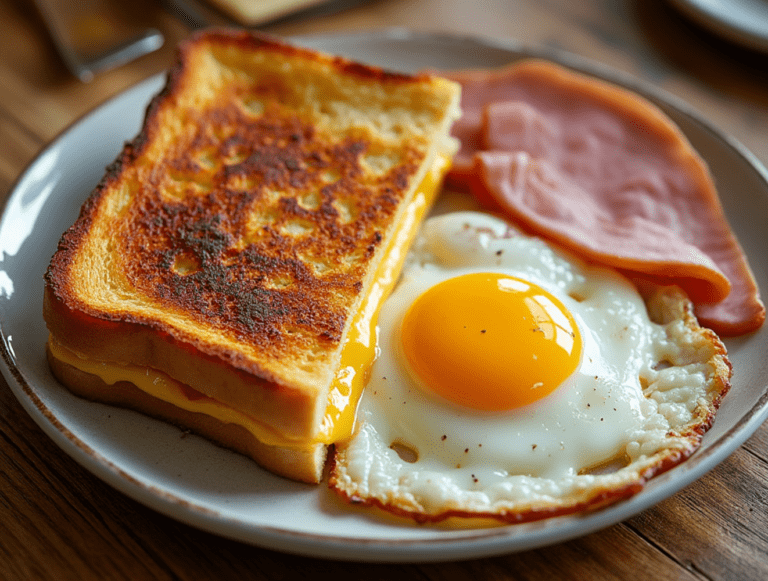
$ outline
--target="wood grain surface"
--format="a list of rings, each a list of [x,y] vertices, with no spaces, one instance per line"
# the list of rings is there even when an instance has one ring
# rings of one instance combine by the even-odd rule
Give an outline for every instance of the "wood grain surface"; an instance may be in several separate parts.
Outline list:
[[[0,579],[19,580],[157,579],[162,580],[232,579],[297,579],[334,576],[341,579],[460,580],[619,579],[768,580],[768,426],[764,425],[742,447],[704,477],[662,503],[625,522],[566,543],[517,554],[459,562],[399,565],[355,564],[286,555],[221,538],[160,515],[109,487],[61,452],[24,411],[7,386],[0,379]],[[593,59],[658,86],[690,104],[719,129],[741,141],[764,164],[768,164],[768,56],[733,45],[692,24],[662,0],[490,0],[486,2],[455,0],[374,0],[362,2],[331,2],[299,17],[285,18],[262,28],[270,33],[289,35],[401,26],[417,30],[511,38],[528,45],[561,49]],[[161,29],[167,40],[163,48],[130,64],[102,74],[89,84],[78,83],[64,68],[31,0],[6,0],[0,4],[0,194],[5,196],[23,169],[50,140],[99,103],[167,67],[175,45],[203,15],[208,22],[223,22],[225,18],[199,3],[193,18],[179,11],[178,3],[135,0],[129,4],[126,18]]]

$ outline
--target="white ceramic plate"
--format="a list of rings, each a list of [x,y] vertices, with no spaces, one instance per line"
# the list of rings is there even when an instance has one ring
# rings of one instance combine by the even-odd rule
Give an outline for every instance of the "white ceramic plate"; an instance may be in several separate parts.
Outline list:
[[[768,0],[670,0],[679,10],[704,27],[725,38],[756,50],[768,51]]]
[[[184,437],[173,427],[132,412],[80,400],[61,387],[49,373],[44,354],[46,331],[41,314],[43,274],[62,232],[74,221],[80,206],[126,140],[137,134],[148,99],[162,87],[162,77],[145,81],[96,109],[52,142],[24,172],[10,195],[0,223],[0,331],[2,335],[3,373],[23,406],[64,451],[112,486],[156,510],[203,529],[268,548],[307,555],[346,560],[393,561],[455,560],[524,550],[573,538],[621,521],[670,496],[704,474],[743,443],[768,416],[767,389],[768,329],[727,343],[736,370],[732,389],[700,451],[686,463],[657,478],[634,498],[597,513],[487,529],[451,530],[410,524],[344,505],[325,487],[293,483],[265,472],[248,460],[193,436]],[[528,51],[507,42],[468,38],[413,35],[400,29],[372,34],[299,38],[296,42],[396,69],[491,67],[534,54],[625,84],[656,101],[680,126],[710,164],[722,192],[725,209],[749,257],[761,287],[768,290],[768,257],[765,253],[764,234],[768,229],[768,174],[749,153],[673,100],[646,86],[567,55]]]

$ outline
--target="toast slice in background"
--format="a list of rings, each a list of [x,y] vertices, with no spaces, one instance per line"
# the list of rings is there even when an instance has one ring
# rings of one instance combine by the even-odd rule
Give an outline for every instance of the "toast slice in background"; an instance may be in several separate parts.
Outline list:
[[[164,88],[150,103],[140,135],[126,144],[63,237],[45,276],[44,316],[50,332],[48,354],[54,374],[75,393],[95,400],[127,406],[171,421],[245,453],[269,469],[294,479],[315,482],[320,480],[327,446],[351,432],[354,408],[375,349],[374,326],[378,306],[393,284],[409,242],[434,197],[457,146],[448,132],[458,114],[459,86],[438,77],[394,73],[294,46],[269,37],[239,30],[213,29],[196,34],[181,44]]]
[[[207,0],[208,4],[222,12],[241,25],[251,27],[265,24],[272,21],[331,1],[329,0]]]

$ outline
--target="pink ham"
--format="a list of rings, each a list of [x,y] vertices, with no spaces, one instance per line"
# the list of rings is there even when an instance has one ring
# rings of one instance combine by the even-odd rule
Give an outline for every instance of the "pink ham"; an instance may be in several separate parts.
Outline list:
[[[680,284],[694,301],[699,321],[722,335],[735,335],[753,331],[763,323],[766,313],[747,262],[727,223],[707,167],[672,121],[653,105],[630,92],[542,61],[527,61],[505,69],[451,73],[446,75],[462,83],[464,115],[453,130],[463,143],[450,178],[452,182],[470,188],[483,203],[499,208],[530,231],[550,238],[591,260],[621,269],[629,275]]]

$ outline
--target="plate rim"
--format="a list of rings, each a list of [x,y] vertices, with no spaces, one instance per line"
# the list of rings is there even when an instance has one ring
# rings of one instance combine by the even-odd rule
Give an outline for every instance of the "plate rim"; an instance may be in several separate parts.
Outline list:
[[[166,491],[158,490],[140,481],[79,439],[48,410],[15,362],[15,356],[6,333],[6,312],[4,306],[0,311],[0,368],[16,398],[48,436],[66,453],[91,473],[122,493],[161,513],[192,526],[229,538],[282,552],[349,561],[388,562],[435,562],[510,553],[561,542],[593,532],[629,518],[677,492],[708,472],[744,443],[768,417],[768,385],[757,403],[712,445],[698,452],[684,464],[652,480],[659,483],[674,478],[674,491],[668,494],[659,485],[609,509],[581,516],[575,515],[531,523],[465,531],[453,531],[432,539],[370,539],[310,533],[287,528],[254,525],[226,517]],[[742,157],[762,181],[768,184],[768,171],[754,155],[736,139],[718,130],[685,102],[655,86],[598,62],[560,50],[528,46],[503,38],[443,33],[431,34],[396,27],[363,32],[329,33],[295,36],[288,39],[300,44],[371,39],[390,42],[469,42],[485,48],[500,48],[511,53],[510,58],[530,56],[548,59],[584,73],[606,78],[681,113]],[[61,131],[38,152],[13,183],[0,211],[0,223],[5,223],[8,206],[44,156],[58,147],[83,123],[119,100],[146,91],[159,84],[167,72],[161,72],[136,83],[81,115]],[[524,541],[517,539],[520,530]],[[187,511],[178,512],[182,505]]]
[[[754,30],[748,27],[742,26],[734,19],[730,19],[724,16],[727,8],[720,0],[714,3],[697,0],[667,0],[678,12],[703,29],[723,39],[755,51],[768,52],[768,29],[762,30]],[[733,3],[729,7],[733,10]]]

